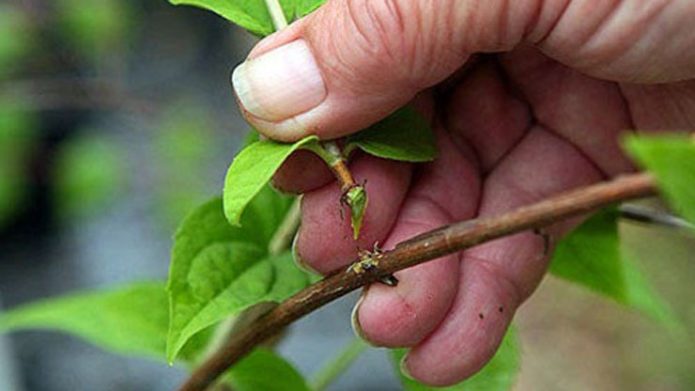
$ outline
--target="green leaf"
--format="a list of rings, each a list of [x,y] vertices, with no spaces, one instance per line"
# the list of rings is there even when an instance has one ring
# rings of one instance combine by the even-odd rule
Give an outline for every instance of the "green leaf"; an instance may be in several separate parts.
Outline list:
[[[260,36],[265,36],[270,34],[275,31],[272,20],[268,11],[264,0],[168,0],[175,5],[187,5],[196,6],[213,12],[242,27],[254,34]],[[314,11],[326,1],[324,0],[279,0],[288,21],[292,21],[295,17],[302,17]]]
[[[242,150],[235,158],[227,173],[224,186],[224,212],[229,222],[234,225],[240,225],[242,215],[246,207],[271,179],[275,172],[294,151],[312,144],[318,144],[318,138],[314,136],[309,136],[292,144],[281,143],[269,140],[264,140],[253,143]]]
[[[199,266],[192,269],[189,275],[190,282],[188,292],[179,292],[175,297],[177,304],[173,318],[169,344],[171,348],[167,359],[172,360],[186,341],[198,332],[230,316],[235,315],[259,303],[277,303],[287,298],[309,284],[309,277],[296,267],[289,252],[279,256],[259,259],[258,251],[254,252],[254,248],[241,243],[227,245],[211,246],[195,260]]]
[[[226,374],[224,378],[232,387],[236,391],[311,391],[303,377],[291,364],[281,357],[270,351],[262,348],[256,350],[237,364]]]
[[[238,25],[256,35],[261,36],[265,36],[270,34],[275,31],[272,21],[264,0],[168,0],[175,5],[190,5],[206,9],[215,13]],[[292,20],[294,16],[295,2],[298,0],[280,0],[281,5],[287,19]]]
[[[626,146],[629,152],[649,171],[655,176],[661,191],[674,210],[691,222],[695,224],[695,140],[684,135],[668,135],[670,136],[648,137],[634,136],[627,139]]]
[[[240,242],[211,244],[201,251],[192,261],[185,290],[171,291],[173,300],[171,309],[172,313],[171,324],[168,341],[167,359],[172,362],[187,340],[201,330],[223,319],[232,312],[232,308],[219,309],[221,298],[225,300],[224,294],[232,295],[230,284],[241,275],[255,263],[257,259],[263,257],[263,251],[258,247],[252,244]]]
[[[429,387],[408,378],[403,375],[400,371],[400,363],[407,351],[403,349],[392,350],[392,358],[396,368],[400,375],[405,391],[427,391],[431,390],[462,391],[484,390],[487,391],[508,391],[513,385],[520,368],[520,356],[517,336],[514,327],[510,327],[499,349],[489,363],[477,374],[461,383],[449,387],[439,388]]]
[[[163,283],[138,283],[123,288],[106,291],[75,294],[63,297],[47,299],[19,307],[0,315],[0,330],[7,332],[26,329],[57,330],[78,336],[104,349],[123,354],[142,355],[163,359],[165,348],[168,321],[167,300]]]
[[[312,12],[317,9],[324,4],[326,0],[296,0],[296,13],[295,11],[297,17],[301,17],[306,15]]]
[[[371,127],[347,138],[345,150],[349,152],[355,148],[359,148],[372,155],[383,158],[402,161],[415,162],[424,162],[434,160],[437,155],[437,150],[435,138],[430,126],[425,119],[414,110],[409,108],[403,108]]]
[[[638,309],[659,320],[669,323],[673,321],[668,308],[654,292],[634,264],[625,257],[621,249],[618,228],[619,212],[611,208],[599,212],[589,219],[558,243],[550,266],[550,272],[554,275],[585,287],[600,294],[611,298],[624,305]]]
[[[253,201],[242,219],[244,229],[230,226],[223,215],[221,200],[216,199],[201,206],[185,219],[175,237],[168,287],[171,317],[167,348],[167,359],[172,362],[186,341],[201,330],[261,302],[276,302],[282,300],[309,284],[309,276],[295,266],[289,253],[270,258],[267,253],[268,244],[291,204],[291,198],[279,196],[266,187]]]

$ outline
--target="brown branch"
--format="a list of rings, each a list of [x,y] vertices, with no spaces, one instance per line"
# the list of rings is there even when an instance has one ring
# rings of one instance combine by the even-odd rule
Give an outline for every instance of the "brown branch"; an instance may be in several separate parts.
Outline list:
[[[394,249],[378,256],[378,265],[358,273],[358,268],[347,268],[341,269],[296,294],[231,338],[229,342],[200,366],[180,389],[180,391],[202,391],[215,382],[218,377],[260,343],[303,316],[340,297],[364,285],[372,283],[397,271],[501,237],[531,229],[544,227],[565,219],[590,212],[617,202],[654,195],[656,191],[655,181],[649,174],[641,173],[618,178],[612,181],[594,185],[568,192],[496,217],[481,218],[449,225],[423,234],[401,243]]]

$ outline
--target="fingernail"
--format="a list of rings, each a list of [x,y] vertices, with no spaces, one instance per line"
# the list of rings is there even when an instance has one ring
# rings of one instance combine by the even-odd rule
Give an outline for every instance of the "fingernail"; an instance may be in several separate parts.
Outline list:
[[[379,347],[375,344],[367,339],[363,331],[359,322],[359,310],[360,306],[367,294],[368,288],[365,288],[361,294],[357,302],[353,308],[351,315],[351,325],[355,336],[365,342],[369,345],[373,347]]]
[[[320,275],[320,273],[309,266],[302,258],[299,253],[297,249],[297,243],[301,227],[300,227],[294,237],[292,243],[291,250],[294,261],[298,268],[308,273],[313,274]]]
[[[409,379],[415,381],[414,377],[412,375],[407,367],[407,363],[408,355],[407,353],[400,361],[399,368],[400,366],[400,370],[403,375],[404,376]]]
[[[300,39],[279,47],[239,65],[232,74],[232,81],[236,95],[245,110],[262,120],[269,121],[278,121],[290,118],[316,107],[326,97],[326,88],[321,73],[310,49],[304,40]]]

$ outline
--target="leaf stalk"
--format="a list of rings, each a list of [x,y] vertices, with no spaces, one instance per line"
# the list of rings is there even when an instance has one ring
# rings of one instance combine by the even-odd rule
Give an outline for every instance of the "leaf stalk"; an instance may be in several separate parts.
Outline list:
[[[281,30],[288,26],[288,22],[285,16],[281,5],[278,0],[265,0],[265,3],[270,15],[276,30],[277,31]]]

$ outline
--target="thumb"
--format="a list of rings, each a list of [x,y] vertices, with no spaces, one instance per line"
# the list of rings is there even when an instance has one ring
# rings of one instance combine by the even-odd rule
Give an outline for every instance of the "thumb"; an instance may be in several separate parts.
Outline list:
[[[252,52],[248,60],[235,69],[232,79],[238,100],[248,121],[268,137],[284,141],[292,141],[313,133],[324,139],[339,137],[364,128],[384,117],[413,98],[418,92],[443,80],[463,64],[471,52],[506,50],[516,45],[534,19],[538,0],[494,0],[485,2],[452,0],[332,0],[312,14],[262,41]]]

